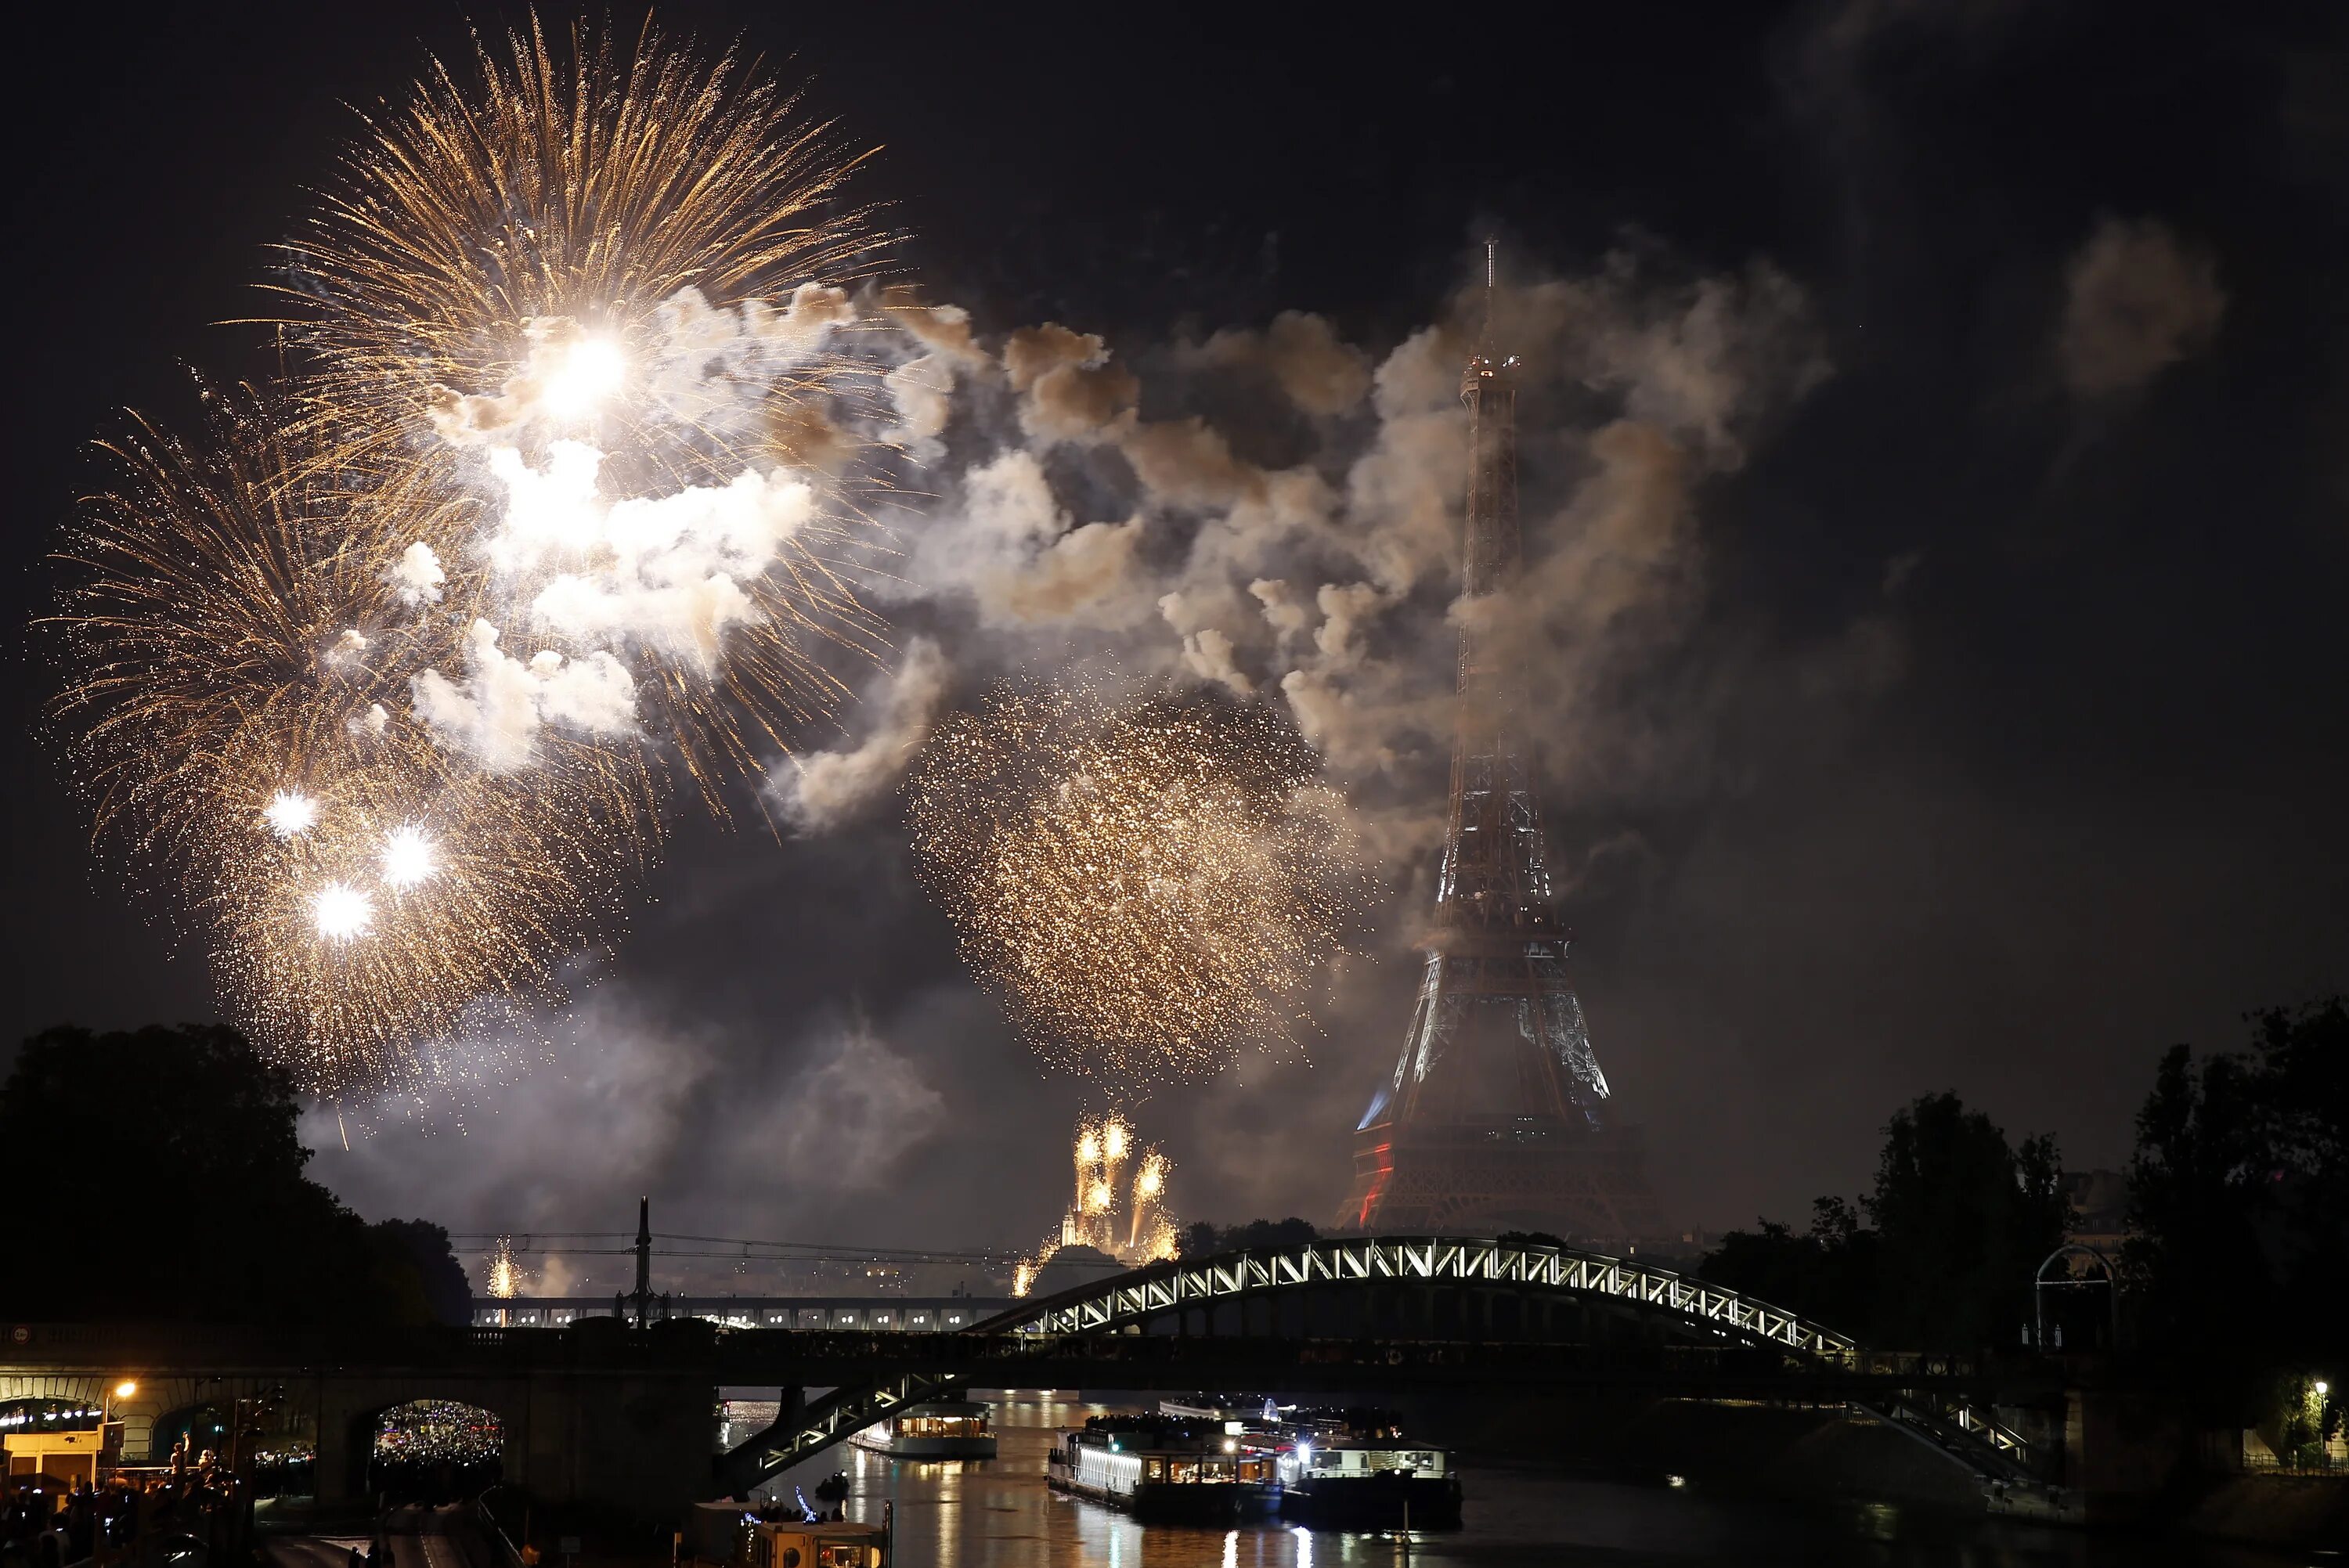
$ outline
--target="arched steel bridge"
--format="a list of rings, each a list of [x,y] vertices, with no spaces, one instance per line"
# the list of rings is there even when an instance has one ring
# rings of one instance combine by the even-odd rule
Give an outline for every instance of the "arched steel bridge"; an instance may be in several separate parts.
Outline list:
[[[996,1341],[1009,1357],[1055,1341],[1140,1334],[1214,1334],[1237,1306],[1244,1334],[1249,1305],[1317,1292],[1374,1296],[1383,1288],[1515,1296],[1521,1303],[1566,1304],[1631,1319],[1687,1344],[1738,1347],[1776,1357],[1791,1369],[1885,1377],[1898,1361],[1913,1367],[1919,1358],[1873,1356],[1851,1337],[1772,1305],[1651,1264],[1557,1246],[1470,1237],[1328,1238],[1299,1245],[1159,1264],[1019,1306],[957,1333],[925,1336],[935,1343]],[[814,1403],[782,1410],[774,1425],[717,1460],[716,1479],[730,1494],[741,1493],[905,1406],[973,1381],[967,1371],[904,1371],[837,1388]],[[2021,1441],[1961,1401],[1912,1397],[1884,1402],[1889,1420],[1939,1428],[1929,1439],[1986,1476],[2019,1466]],[[1561,1326],[1577,1337],[1589,1333],[1590,1313],[1578,1309],[1563,1326],[1550,1311],[1519,1315],[1506,1337],[1521,1344],[1558,1345]],[[1384,1336],[1390,1341],[1433,1337],[1422,1332]],[[1475,1331],[1445,1337],[1483,1338]]]
[[[1429,1237],[1322,1240],[1273,1252],[1247,1252],[1156,1264],[1098,1284],[1071,1290],[972,1326],[969,1332],[1066,1335],[1112,1333],[1185,1310],[1283,1291],[1389,1281],[1554,1293],[1628,1306],[1637,1313],[1677,1317],[1690,1329],[1755,1347],[1776,1346],[1815,1356],[1840,1356],[1858,1351],[1858,1342],[1783,1309],[1681,1274],[1629,1261],[1557,1246],[1475,1239]]]

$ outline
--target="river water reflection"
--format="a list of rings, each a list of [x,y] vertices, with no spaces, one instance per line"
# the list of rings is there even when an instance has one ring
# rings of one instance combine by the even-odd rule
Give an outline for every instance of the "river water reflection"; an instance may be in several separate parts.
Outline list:
[[[2085,1533],[1998,1521],[1962,1520],[1874,1504],[1804,1511],[1661,1485],[1639,1485],[1537,1467],[1465,1463],[1465,1527],[1411,1539],[1297,1529],[1268,1523],[1226,1531],[1137,1524],[1117,1511],[1052,1493],[1044,1483],[1045,1457],[1057,1431],[1112,1408],[1029,1391],[994,1397],[1000,1453],[993,1461],[900,1461],[843,1447],[780,1478],[782,1496],[796,1483],[812,1499],[816,1484],[837,1469],[851,1475],[850,1517],[879,1521],[885,1500],[895,1503],[898,1568],[1054,1568],[1080,1564],[1121,1568],[1321,1568],[1454,1564],[1820,1563],[1904,1568],[2271,1568],[2305,1559],[2189,1543]]]

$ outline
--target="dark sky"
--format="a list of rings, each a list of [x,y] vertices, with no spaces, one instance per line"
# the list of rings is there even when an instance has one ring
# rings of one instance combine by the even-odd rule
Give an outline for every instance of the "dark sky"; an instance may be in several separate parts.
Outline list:
[[[1670,670],[1637,699],[1702,731],[1701,774],[1609,791],[1560,816],[1561,859],[1599,867],[1577,898],[1578,985],[1621,1106],[1648,1128],[1660,1191],[1682,1223],[1718,1228],[1865,1185],[1886,1116],[1917,1093],[1952,1088],[2014,1131],[2054,1130],[2074,1165],[2116,1165],[2163,1046],[2234,1044],[2240,1013],[2349,985],[2348,469],[2349,24],[2331,6],[1854,3],[1453,9],[667,6],[667,23],[812,75],[811,104],[885,150],[864,186],[908,233],[904,269],[993,333],[1050,318],[1139,345],[1310,309],[1377,351],[1434,317],[1491,227],[1529,272],[1578,276],[1625,247],[1707,273],[1767,262],[1801,288],[1832,374],[1698,494],[1703,606]],[[566,1065],[425,1128],[395,1119],[316,1169],[368,1213],[425,1212],[460,1229],[621,1226],[644,1189],[674,1230],[927,1243],[1026,1241],[1052,1222],[1078,1085],[1042,1074],[961,975],[885,816],[833,838],[786,842],[685,823],[611,967],[557,1043]],[[181,360],[224,371],[250,364],[252,285],[362,103],[401,90],[427,50],[461,51],[467,17],[454,5],[49,7],[16,49],[9,609],[21,624],[48,592],[37,561],[88,469],[80,447],[119,405],[185,413]],[[109,1026],[210,1014],[202,954],[92,862],[83,820],[26,733],[48,674],[20,664],[10,749],[9,1038],[63,1019]],[[1358,984],[1315,1062],[1159,1096],[1140,1116],[1179,1161],[1176,1205],[1194,1217],[1329,1212],[1344,1187],[1347,1130],[1401,1037],[1409,976],[1391,960]],[[2184,308],[2171,351],[2083,360],[2080,288],[2100,235],[2114,245],[2124,329]],[[1821,699],[1806,662],[1862,624],[1889,650],[1864,700]],[[859,1008],[895,1057],[876,1075],[835,1044]]]

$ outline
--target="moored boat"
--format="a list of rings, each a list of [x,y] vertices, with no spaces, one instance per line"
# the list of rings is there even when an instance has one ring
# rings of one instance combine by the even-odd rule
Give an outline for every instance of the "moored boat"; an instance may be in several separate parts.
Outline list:
[[[1048,1457],[1047,1482],[1055,1490],[1125,1510],[1145,1522],[1221,1522],[1264,1517],[1278,1509],[1279,1495],[1276,1449],[1251,1438],[1225,1432],[1219,1425],[1135,1416],[1091,1418],[1084,1429],[1062,1432]]]
[[[754,1509],[734,1502],[703,1502],[693,1507],[678,1562],[689,1562],[693,1568],[888,1568],[893,1557],[893,1532],[886,1502],[882,1522],[814,1519],[773,1505]]]
[[[1408,1442],[1398,1434],[1361,1434],[1341,1429],[1301,1432],[1280,1460],[1282,1517],[1313,1528],[1360,1530],[1456,1528],[1462,1523],[1462,1488],[1447,1451]]]
[[[882,1421],[857,1432],[850,1439],[854,1447],[903,1459],[992,1459],[998,1454],[998,1439],[992,1429],[990,1408],[981,1400],[939,1399],[906,1407]]]
[[[767,1522],[755,1524],[749,1532],[746,1568],[886,1568],[891,1560],[891,1533],[887,1525],[855,1522]]]
[[[1462,1487],[1450,1453],[1440,1448],[1406,1438],[1395,1415],[1377,1409],[1309,1409],[1260,1397],[1198,1396],[1161,1401],[1161,1415],[1213,1425],[1227,1434],[1276,1452],[1281,1516],[1291,1522],[1319,1528],[1371,1530],[1458,1528],[1462,1521]]]

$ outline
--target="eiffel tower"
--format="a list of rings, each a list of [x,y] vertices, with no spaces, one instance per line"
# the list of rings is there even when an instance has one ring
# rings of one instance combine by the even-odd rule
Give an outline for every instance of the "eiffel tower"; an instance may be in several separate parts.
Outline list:
[[[1377,1092],[1356,1131],[1353,1187],[1340,1225],[1379,1233],[1492,1234],[1509,1230],[1545,1231],[1578,1243],[1629,1243],[1661,1232],[1638,1130],[1618,1119],[1566,966],[1570,934],[1560,922],[1547,862],[1539,793],[1532,772],[1525,678],[1468,614],[1459,632],[1456,728],[1445,843],[1418,999],[1392,1076]],[[1524,570],[1516,490],[1515,357],[1499,357],[1491,342],[1492,246],[1488,245],[1485,325],[1461,382],[1473,437],[1464,531],[1464,594],[1471,600],[1507,592]]]

